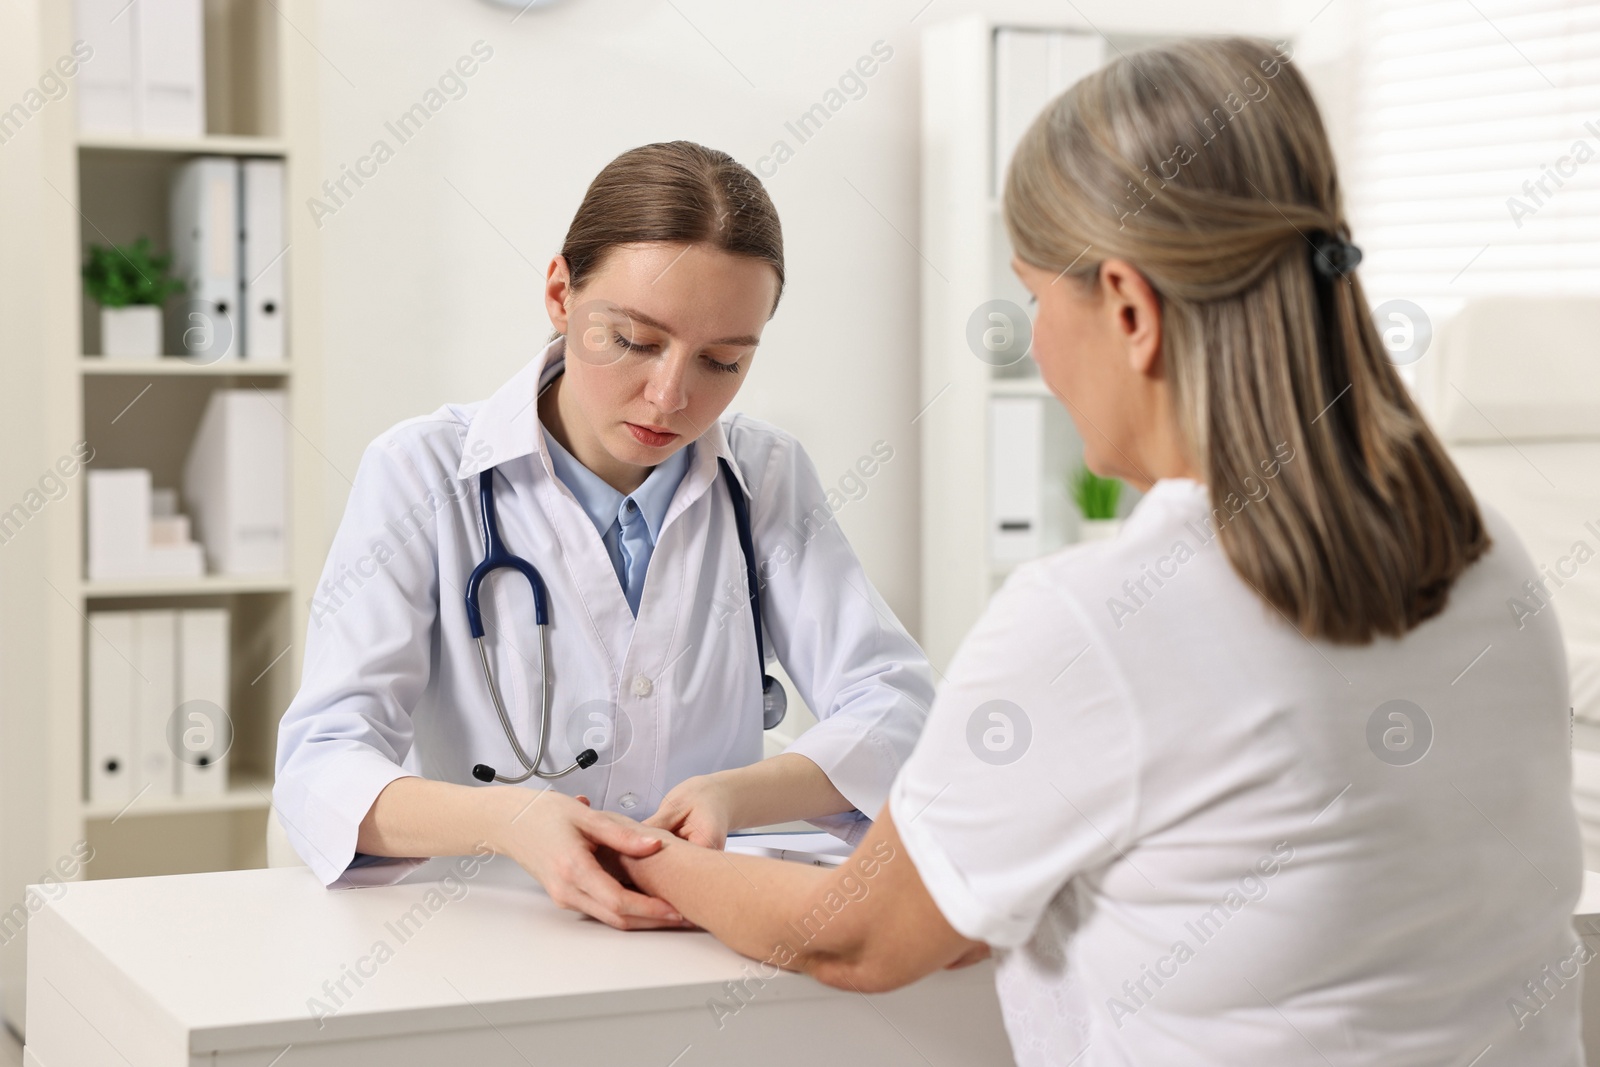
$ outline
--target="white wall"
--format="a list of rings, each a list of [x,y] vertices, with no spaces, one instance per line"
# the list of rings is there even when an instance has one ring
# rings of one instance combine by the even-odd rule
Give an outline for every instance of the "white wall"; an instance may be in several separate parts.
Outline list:
[[[978,10],[1016,10],[1018,5],[934,0],[815,0],[786,4],[728,0],[569,0],[521,15],[476,0],[329,0],[318,24],[286,35],[290,47],[316,47],[324,103],[321,169],[332,178],[383,139],[398,150],[320,229],[325,287],[326,401],[318,446],[330,462],[327,517],[330,538],[365,442],[399,419],[488,394],[538,350],[551,329],[539,295],[543,274],[590,179],[613,156],[640,143],[685,138],[723,149],[753,168],[780,138],[796,152],[766,183],[784,221],[789,286],[735,407],[786,427],[806,444],[825,482],[835,482],[880,438],[892,444],[895,456],[839,518],[885,599],[915,632],[918,607],[918,452],[914,417],[923,404],[917,370],[919,35],[923,26]],[[1101,29],[1213,31],[1260,23],[1258,33],[1274,34],[1276,7],[1240,2],[1096,2],[1075,5]],[[494,50],[459,98],[448,103],[404,146],[386,128],[481,38]],[[879,39],[895,50],[892,57],[809,143],[800,145],[784,124],[810,107]],[[1023,7],[1071,19],[1074,5],[1035,3]]]

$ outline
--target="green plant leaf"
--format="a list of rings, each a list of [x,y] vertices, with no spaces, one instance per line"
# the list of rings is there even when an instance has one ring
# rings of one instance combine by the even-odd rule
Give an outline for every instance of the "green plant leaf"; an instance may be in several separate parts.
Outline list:
[[[1071,477],[1070,488],[1073,499],[1083,517],[1088,520],[1115,519],[1123,482],[1114,478],[1103,478],[1095,474],[1084,465],[1080,465]]]
[[[134,305],[159,305],[186,289],[185,283],[171,275],[171,255],[156,254],[149,238],[142,236],[127,245],[91,245],[82,272],[86,294],[103,307],[118,308]]]

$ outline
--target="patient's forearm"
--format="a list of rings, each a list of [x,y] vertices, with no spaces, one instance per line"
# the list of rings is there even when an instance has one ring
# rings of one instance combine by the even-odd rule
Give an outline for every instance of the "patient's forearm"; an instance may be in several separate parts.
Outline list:
[[[947,966],[975,962],[988,952],[983,943],[968,939],[949,926],[907,854],[887,803],[854,853],[836,870],[709,850],[671,837],[654,855],[621,859],[624,868],[640,889],[670,903],[680,913],[746,956],[786,969],[802,971],[834,987],[872,993],[893,989]]]
[[[809,945],[798,931],[814,905],[823,900],[836,874],[829,869],[702,848],[683,841],[670,841],[654,855],[641,859],[623,857],[622,864],[640,890],[672,902],[682,915],[743,955],[791,970],[802,970],[813,952],[826,949],[829,938],[816,938]],[[844,934],[846,924],[840,924],[831,933]]]

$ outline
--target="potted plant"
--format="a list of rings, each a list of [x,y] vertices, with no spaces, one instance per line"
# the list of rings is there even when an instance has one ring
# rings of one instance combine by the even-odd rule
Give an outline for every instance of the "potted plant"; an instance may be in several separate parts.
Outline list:
[[[1120,480],[1112,478],[1102,478],[1081,464],[1071,479],[1071,495],[1082,517],[1079,541],[1089,541],[1107,539],[1115,536],[1121,524],[1116,515],[1122,484]]]
[[[101,354],[111,358],[158,358],[162,350],[162,305],[167,299],[184,291],[184,283],[170,275],[171,255],[157,255],[148,237],[139,237],[129,245],[91,246],[82,273],[86,294],[101,306]]]

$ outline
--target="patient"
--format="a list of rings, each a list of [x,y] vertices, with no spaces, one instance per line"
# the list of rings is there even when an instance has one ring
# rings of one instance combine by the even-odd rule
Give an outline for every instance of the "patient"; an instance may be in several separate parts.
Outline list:
[[[1580,967],[1590,959],[1569,924],[1583,874],[1569,782],[1566,666],[1553,613],[1517,620],[1505,604],[1536,571],[1509,526],[1472,497],[1387,360],[1367,307],[1324,126],[1303,79],[1285,55],[1262,40],[1184,41],[1119,59],[1054,101],[1025,134],[1006,177],[1004,208],[1018,275],[1037,301],[1032,358],[1082,434],[1088,466],[1145,490],[1118,539],[1070,548],[1016,569],[955,656],[917,747],[856,854],[838,872],[710,851],[645,826],[666,844],[648,858],[620,860],[634,882],[744,954],[848,990],[885,991],[995,952],[998,993],[1021,1065],[1579,1064]]]

